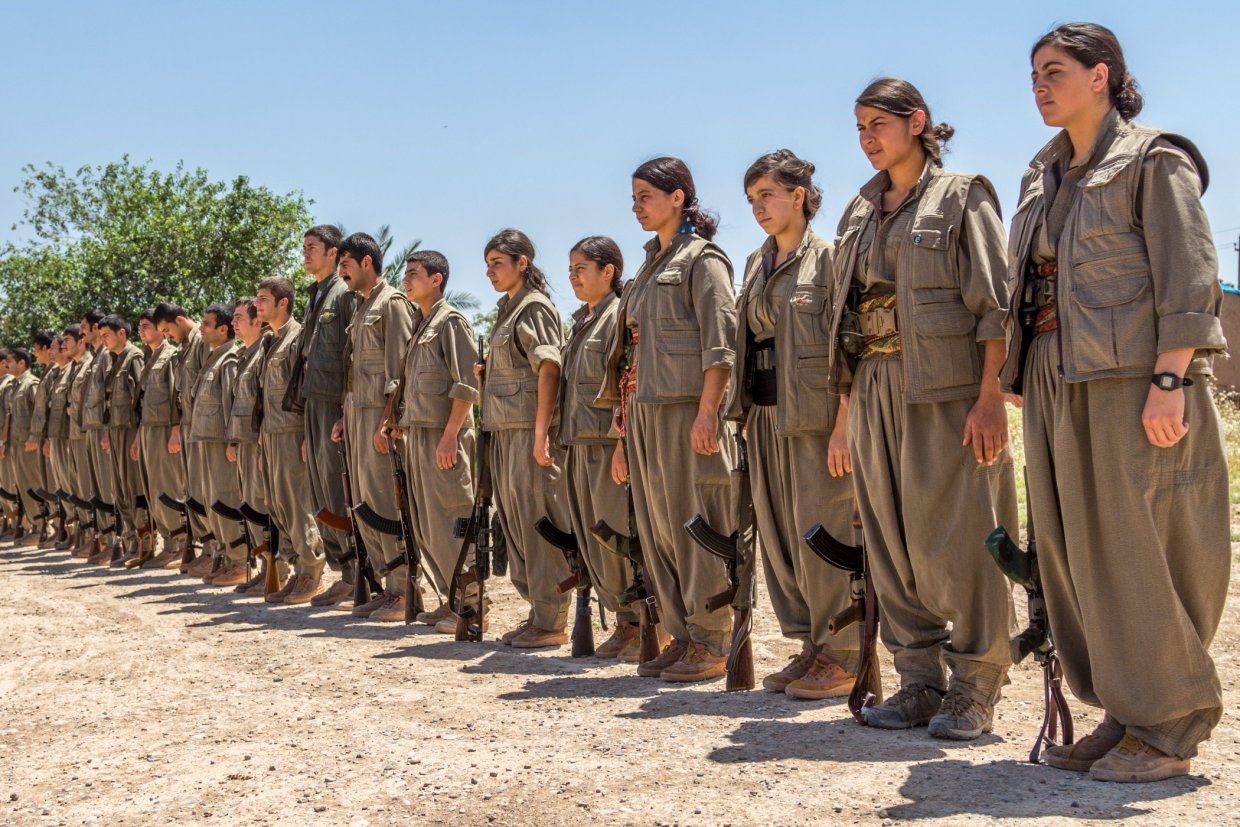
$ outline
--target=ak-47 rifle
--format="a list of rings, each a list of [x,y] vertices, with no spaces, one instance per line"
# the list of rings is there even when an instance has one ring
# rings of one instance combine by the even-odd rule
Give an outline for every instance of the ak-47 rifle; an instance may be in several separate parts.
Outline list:
[[[480,427],[475,444],[474,463],[477,475],[473,508],[469,518],[459,518],[454,526],[454,536],[462,541],[460,553],[454,567],[449,593],[449,604],[458,617],[455,640],[481,642],[485,623],[485,582],[491,574],[491,557],[495,542],[492,520],[492,478],[488,458],[490,434]],[[478,338],[479,361],[482,366],[479,383],[485,384],[485,343],[481,334]],[[476,606],[468,604],[468,593],[472,584],[476,584]],[[469,569],[462,571],[471,547],[475,550],[473,562]]]
[[[699,546],[723,560],[726,564],[729,588],[720,594],[707,598],[704,604],[707,611],[714,611],[729,605],[733,606],[733,635],[726,665],[726,691],[748,690],[755,687],[751,637],[755,565],[754,511],[749,476],[748,450],[742,427],[738,427],[734,435],[737,443],[737,463],[732,472],[738,474],[740,483],[737,504],[737,530],[726,536],[711,527],[700,513],[685,523],[685,529]]]
[[[237,508],[233,508],[217,499],[211,504],[211,510],[223,518],[237,523],[242,535],[228,544],[232,549],[244,545],[247,551],[246,558],[246,580],[251,579],[255,550],[255,546],[248,522],[244,514]]]
[[[97,529],[99,535],[119,535],[121,528],[121,516],[115,504],[106,502],[94,494],[89,501],[96,515],[102,514],[111,518],[111,522],[107,524],[100,524]],[[122,555],[122,550],[119,545],[114,544],[110,564],[116,563]],[[97,520],[102,519],[97,516]]]
[[[381,515],[364,502],[358,502],[351,511],[365,524],[373,530],[395,539],[400,555],[386,562],[380,574],[384,576],[403,565],[407,568],[405,587],[405,623],[412,623],[418,614],[424,611],[416,579],[420,573],[420,550],[413,537],[411,520],[407,512],[407,503],[402,496],[398,501],[398,517],[394,519]],[[389,437],[389,456],[395,458],[394,447]],[[401,480],[403,485],[404,476],[402,467]]]
[[[377,592],[382,590],[370,564],[367,550],[357,522],[349,465],[347,437],[341,444],[342,460],[342,485],[347,515],[338,515],[323,507],[314,516],[319,523],[346,536],[346,551],[342,558],[343,562],[354,561],[355,574],[353,606],[360,606],[370,601],[372,591]]]
[[[880,671],[877,654],[878,625],[879,621],[878,606],[872,582],[867,573],[864,546],[847,545],[833,537],[819,522],[803,535],[804,542],[823,561],[849,574],[851,601],[848,607],[828,619],[828,630],[833,636],[855,622],[862,624],[860,661],[853,687],[848,698],[848,708],[859,724],[866,725],[861,709],[883,701]]]
[[[191,513],[195,514],[204,520],[204,525],[208,512],[206,506],[192,497],[187,495],[185,499],[185,504],[187,508],[186,517],[188,518]],[[216,538],[213,532],[207,531],[198,539],[202,543],[205,552],[205,544],[210,541],[223,542],[223,538]],[[216,555],[213,561],[212,574],[216,573],[220,569],[222,561],[225,559],[222,553]]]
[[[591,582],[576,536],[557,527],[546,515],[535,521],[535,529],[543,539],[563,552],[572,572],[569,577],[557,585],[557,594],[564,594],[571,590],[576,590],[576,610],[571,640],[572,644],[571,656],[575,658],[592,656],[595,651],[590,603]]]
[[[1039,763],[1043,746],[1056,746],[1060,720],[1062,724],[1063,746],[1071,745],[1074,740],[1072,716],[1062,688],[1063,672],[1054,644],[1049,624],[1037,556],[1027,471],[1025,477],[1028,516],[1026,549],[1022,550],[1013,540],[1004,526],[997,527],[986,539],[986,548],[1009,580],[1025,589],[1028,600],[1028,627],[1010,642],[1012,662],[1017,664],[1031,654],[1042,668],[1044,680],[1044,716],[1040,730],[1029,756],[1030,763]]]
[[[83,532],[81,536],[85,537],[84,531],[92,530],[96,533],[93,541],[94,547],[93,552],[97,553],[102,550],[102,543],[99,537],[100,522],[96,507],[92,504],[91,500],[80,497],[75,494],[68,494],[67,498],[78,510],[79,520],[78,531]],[[89,520],[82,519],[88,512],[90,516]]]
[[[32,525],[37,523],[37,531],[41,543],[46,530],[47,523],[51,518],[50,505],[50,501],[43,496],[47,493],[41,489],[27,488],[26,491],[27,496],[39,503],[39,513],[31,517]]]
[[[266,567],[264,581],[264,597],[280,590],[281,586],[279,579],[278,562],[280,539],[279,530],[275,520],[268,514],[260,511],[243,501],[238,508],[248,522],[263,529],[264,541],[253,548],[252,556],[256,559],[261,555],[266,556]]]
[[[125,568],[131,569],[140,568],[143,563],[155,555],[156,536],[151,516],[148,500],[144,494],[137,494],[134,498],[134,507],[135,515],[140,511],[145,513],[145,521],[140,523],[135,518],[135,529],[138,546],[138,556],[125,562]]]
[[[413,531],[412,514],[408,498],[409,485],[402,454],[390,435],[387,438],[388,453],[392,469],[393,482],[400,524],[400,538],[398,542],[404,555],[407,571],[405,586],[405,624],[413,623],[424,608],[418,584],[421,576],[421,550],[416,541]]]
[[[158,496],[159,501],[166,507],[179,513],[182,519],[182,526],[170,532],[173,537],[183,535],[185,539],[181,563],[183,567],[188,565],[194,561],[196,540],[194,535],[190,513],[193,507],[190,503],[195,501],[188,497],[183,501],[175,498],[165,492],[161,492]],[[205,534],[201,540],[212,539],[213,535]],[[193,510],[197,513],[197,509]]]
[[[45,489],[37,489],[37,493],[42,500],[50,505],[54,503],[56,507],[57,530],[52,540],[54,545],[67,541],[68,535],[66,525],[68,521],[65,505],[65,492],[58,488],[54,492],[50,492]]]
[[[12,508],[5,508],[5,515],[14,531],[20,534],[20,522],[24,514],[24,508],[19,494],[14,492],[10,492],[3,488],[0,488],[0,497],[12,504]]]

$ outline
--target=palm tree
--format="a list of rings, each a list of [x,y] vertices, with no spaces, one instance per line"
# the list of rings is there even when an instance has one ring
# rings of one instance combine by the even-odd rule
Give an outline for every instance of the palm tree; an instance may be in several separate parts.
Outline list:
[[[388,254],[393,242],[390,225],[383,223],[374,237],[386,262],[383,273],[384,279],[396,289],[402,289],[401,283],[407,259],[421,246],[421,239],[415,239],[394,255]],[[479,299],[468,291],[449,290],[444,296],[448,303],[463,311],[477,311],[481,306]],[[349,234],[343,222],[337,222],[337,226],[345,237]]]

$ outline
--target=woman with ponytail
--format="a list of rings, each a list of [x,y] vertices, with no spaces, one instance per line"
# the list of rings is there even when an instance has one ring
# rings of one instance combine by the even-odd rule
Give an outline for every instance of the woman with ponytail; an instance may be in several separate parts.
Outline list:
[[[726,415],[746,430],[756,523],[768,593],[783,635],[799,643],[800,649],[783,669],[764,678],[765,689],[803,699],[821,699],[849,694],[858,665],[857,625],[832,635],[828,620],[850,602],[849,576],[818,558],[801,539],[807,528],[819,522],[835,537],[852,545],[853,482],[847,443],[847,409],[829,388],[832,263],[832,245],[808,226],[821,204],[822,192],[813,180],[814,166],[785,148],[759,157],[745,173],[743,185],[755,219],[769,239],[748,257],[738,308],[737,352]]]
[[[570,596],[558,594],[557,585],[570,575],[564,554],[541,537],[534,526],[544,516],[563,530],[570,524],[562,482],[563,452],[557,435],[561,350],[564,339],[560,316],[547,294],[546,277],[534,263],[535,249],[529,238],[517,229],[504,229],[487,243],[484,253],[488,278],[501,296],[487,354],[481,427],[491,432],[489,457],[497,510],[507,544],[512,582],[519,595],[531,605],[527,619],[500,638],[516,648],[556,647],[567,642],[566,625]]]
[[[1011,664],[1008,641],[1012,602],[1006,581],[982,542],[997,525],[1017,526],[1014,470],[1009,451],[1006,412],[997,376],[1006,351],[1003,324],[1008,301],[1003,231],[994,190],[984,177],[943,171],[940,150],[954,130],[933,120],[922,94],[907,81],[886,78],[868,85],[854,107],[861,149],[878,174],[852,199],[839,225],[835,261],[833,377],[848,403],[849,445],[870,576],[879,599],[882,641],[893,654],[901,688],[883,703],[863,710],[866,724],[897,729],[928,725],[931,736],[964,741],[991,730],[994,710]]]
[[[663,156],[642,164],[632,175],[633,211],[643,229],[656,234],[645,246],[646,260],[622,295],[600,403],[620,405],[628,456],[618,444],[613,455],[613,476],[618,483],[632,475],[631,488],[646,574],[657,600],[659,614],[671,639],[657,658],[639,664],[638,675],[673,681],[698,681],[723,675],[730,628],[727,606],[708,612],[706,601],[729,587],[723,562],[695,545],[683,525],[698,513],[725,536],[735,528],[736,514],[730,474],[735,458],[731,424],[723,422],[721,406],[734,360],[736,321],[731,264],[721,248],[712,243],[717,220],[699,206],[692,174],[682,160]]]
[[[639,651],[639,627],[634,605],[621,606],[619,597],[630,583],[629,563],[617,553],[602,546],[591,531],[601,521],[618,530],[628,530],[627,492],[612,479],[611,459],[615,444],[611,409],[597,407],[594,403],[605,370],[607,349],[614,338],[624,261],[616,241],[603,236],[590,236],[579,241],[569,252],[569,282],[582,307],[573,314],[573,324],[564,347],[560,439],[566,447],[567,504],[588,577],[601,606],[615,614],[615,629],[610,638],[595,649],[595,656],[637,662]]]
[[[1051,632],[1073,694],[1106,713],[1094,731],[1071,746],[1047,749],[1047,764],[1110,781],[1153,781],[1186,774],[1200,742],[1207,739],[1223,713],[1219,678],[1208,650],[1221,618],[1230,575],[1228,476],[1220,422],[1208,384],[1213,356],[1227,349],[1218,317],[1222,298],[1213,239],[1200,199],[1209,178],[1205,162],[1190,140],[1133,122],[1143,103],[1114,33],[1096,24],[1072,22],[1042,36],[1031,50],[1032,91],[1043,121],[1062,130],[1033,160],[1022,181],[1020,202],[1011,226],[1009,282],[1016,286],[1009,324],[1011,346],[1001,379],[1006,389],[1022,395],[1032,518]]]

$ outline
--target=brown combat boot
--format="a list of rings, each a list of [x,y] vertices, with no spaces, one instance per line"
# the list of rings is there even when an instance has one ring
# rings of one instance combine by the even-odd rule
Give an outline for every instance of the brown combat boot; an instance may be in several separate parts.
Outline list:
[[[271,604],[282,604],[287,596],[293,592],[297,585],[298,580],[300,576],[289,576],[279,590],[265,596],[265,602]],[[260,594],[261,592],[261,583],[260,585]]]
[[[714,654],[705,645],[691,642],[681,658],[663,670],[660,675],[661,679],[671,682],[694,682],[716,678],[724,675],[727,657],[722,654]]]
[[[639,627],[635,624],[617,621],[612,635],[595,649],[595,657],[607,659],[616,659],[630,642],[638,640],[639,636]]]
[[[1185,775],[1190,771],[1191,760],[1164,753],[1133,734],[1126,734],[1121,742],[1090,766],[1089,775],[1093,780],[1126,783],[1144,783],[1164,780]]]
[[[310,603],[312,599],[326,591],[321,578],[309,575],[300,575],[293,589],[284,599],[284,605],[298,605]]]
[[[405,617],[406,600],[403,594],[392,595],[392,599],[379,608],[369,614],[369,619],[373,621],[386,622],[403,622]]]
[[[516,627],[500,636],[500,641],[506,645],[512,645],[512,641],[519,636],[525,633],[526,630],[532,626],[532,621],[525,619]]]
[[[158,554],[141,564],[141,569],[174,569],[179,568],[182,552],[177,543],[171,542]]]
[[[445,603],[433,610],[420,612],[415,619],[418,623],[434,626],[438,624],[438,622],[451,616],[455,623],[455,614],[448,605]]]
[[[233,563],[228,565],[211,577],[209,581],[210,585],[216,587],[224,587],[235,586],[240,584],[246,582],[246,569],[244,564]]]
[[[373,596],[371,600],[360,606],[354,606],[350,613],[355,617],[368,617],[374,612],[388,604],[396,596],[386,591],[380,591]]]
[[[543,629],[531,623],[523,633],[512,639],[510,644],[513,648],[526,649],[560,647],[568,642],[567,629],[551,630]]]
[[[825,653],[819,652],[805,675],[788,683],[785,689],[785,694],[794,698],[812,700],[846,696],[850,693],[855,682],[855,676],[849,673],[835,660]]]
[[[215,558],[205,553],[198,556],[187,568],[185,572],[188,576],[201,579],[206,578],[212,575],[215,569]]]
[[[1125,735],[1125,731],[1122,725],[1107,716],[1094,730],[1074,743],[1067,745],[1053,745],[1046,748],[1044,752],[1045,763],[1054,768],[1083,773],[1089,771],[1093,764],[1118,745]]]
[[[71,557],[79,559],[87,559],[92,556],[96,551],[95,547],[94,532],[89,530],[78,533],[78,545],[72,550]]]
[[[660,677],[663,671],[679,660],[684,655],[688,645],[672,638],[664,647],[661,653],[654,659],[640,663],[637,670],[638,675],[644,677]]]
[[[436,633],[451,635],[455,635],[459,617],[455,612],[449,610],[449,615],[436,623],[434,628]],[[489,629],[490,612],[489,611],[484,614],[481,626],[481,631],[485,634]]]
[[[767,691],[782,693],[789,684],[805,676],[809,671],[814,662],[814,653],[807,647],[803,647],[800,653],[790,656],[788,664],[780,671],[769,674],[763,678],[762,685]]]
[[[335,582],[332,586],[314,597],[310,602],[313,607],[321,607],[332,606],[342,601],[352,597],[354,588],[352,585],[340,580]]]
[[[91,565],[97,565],[109,566],[112,555],[112,546],[101,544],[96,546],[96,551],[87,559],[87,563]]]

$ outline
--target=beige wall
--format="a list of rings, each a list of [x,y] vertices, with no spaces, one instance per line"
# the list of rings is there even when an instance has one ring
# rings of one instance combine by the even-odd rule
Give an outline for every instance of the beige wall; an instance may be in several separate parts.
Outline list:
[[[1228,342],[1232,355],[1230,359],[1216,358],[1213,365],[1218,385],[1240,391],[1240,294],[1232,290],[1225,290],[1221,317],[1224,334]]]

